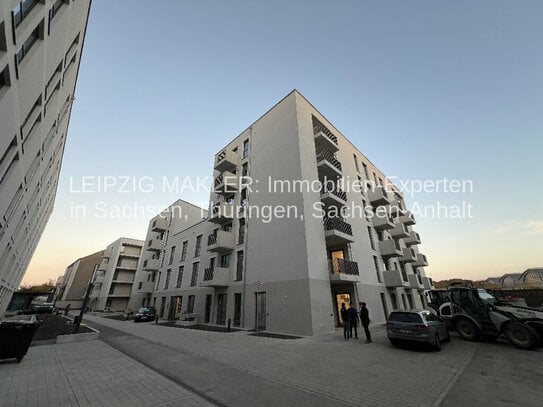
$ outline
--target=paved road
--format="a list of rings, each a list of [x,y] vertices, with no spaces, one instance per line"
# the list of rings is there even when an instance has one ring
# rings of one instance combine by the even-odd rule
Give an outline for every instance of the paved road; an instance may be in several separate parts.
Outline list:
[[[442,401],[481,345],[457,340],[445,345],[442,352],[398,349],[388,344],[384,327],[374,327],[374,343],[366,346],[363,340],[345,342],[340,333],[293,340],[286,340],[248,336],[246,332],[224,334],[158,326],[151,323],[136,324],[128,321],[118,321],[89,315],[88,320],[99,326],[106,342],[128,353],[194,391],[205,395],[218,403],[231,406],[266,405],[296,406],[315,405],[386,406],[434,406]]]

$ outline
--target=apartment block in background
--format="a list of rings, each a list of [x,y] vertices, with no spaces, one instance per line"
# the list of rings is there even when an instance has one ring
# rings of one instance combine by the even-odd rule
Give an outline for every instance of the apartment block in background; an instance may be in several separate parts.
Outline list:
[[[93,285],[93,289],[90,295],[89,308],[94,311],[124,311],[127,309],[133,286],[135,276],[144,242],[140,240],[125,238],[120,238],[109,245],[103,252],[101,261],[94,276]]]
[[[1,0],[0,5],[0,316],[4,313],[14,290],[18,288],[53,208],[73,101],[91,0]]]
[[[69,303],[72,309],[79,309],[83,303],[86,292],[94,272],[98,267],[102,260],[103,251],[100,251],[78,259],[67,267],[59,285],[57,286],[57,290],[55,298],[55,306],[58,308],[65,308]]]
[[[213,188],[207,220],[190,217],[191,222],[182,222],[182,214],[172,212],[153,219],[148,231],[145,246],[147,265],[138,270],[136,281],[142,294],[134,303],[138,305],[154,305],[162,318],[216,325],[228,325],[292,334],[312,335],[331,331],[342,323],[339,311],[342,303],[367,302],[374,323],[383,323],[391,309],[419,308],[424,304],[423,290],[432,286],[432,280],[425,275],[426,258],[418,249],[421,239],[414,229],[416,221],[407,208],[401,191],[298,92],[294,90],[215,155]],[[182,207],[190,213],[195,208],[184,202]],[[284,211],[267,217],[275,208]],[[350,207],[349,217],[340,213]],[[314,188],[320,182],[329,188]],[[357,213],[355,208],[368,208]],[[151,226],[159,221],[161,227]]]

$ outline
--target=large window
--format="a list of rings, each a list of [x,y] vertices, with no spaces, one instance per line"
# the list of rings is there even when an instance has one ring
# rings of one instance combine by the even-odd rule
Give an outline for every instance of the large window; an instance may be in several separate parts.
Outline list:
[[[169,288],[169,284],[171,275],[171,269],[167,269],[165,282],[164,287],[165,291],[166,290]]]
[[[39,2],[36,0],[23,0],[18,3],[12,11],[13,15],[13,20],[15,27],[18,27],[22,22],[28,15],[37,4]]]
[[[180,260],[181,262],[185,260],[186,258],[188,243],[188,241],[184,241],[182,245],[182,251]]]
[[[219,263],[219,267],[224,268],[229,268],[230,262],[230,254],[225,254],[221,256],[220,255]]]
[[[240,326],[241,318],[241,293],[235,293],[234,296],[235,303],[234,310],[234,326]]]
[[[176,246],[172,246],[171,249],[170,254],[169,261],[168,265],[169,264],[171,265],[173,262],[174,257],[176,248]]]
[[[239,229],[238,240],[238,244],[243,244],[245,239],[245,220],[244,218],[240,218],[239,223]]]
[[[200,256],[201,246],[202,235],[198,235],[196,239],[196,243],[194,257],[198,257]]]
[[[379,263],[377,256],[373,256],[374,265],[377,279],[377,280],[380,284],[382,282],[381,277]]]
[[[50,24],[51,22],[57,14],[61,7],[65,4],[66,4],[66,0],[57,0],[53,5],[49,11],[49,27],[50,29]]]
[[[188,298],[187,313],[193,313],[194,311],[195,296],[193,295],[189,295]]]
[[[39,33],[40,29],[38,25],[32,32],[24,43],[18,51],[15,57],[16,64],[20,64],[21,62],[28,53],[36,41],[40,38]]]
[[[243,251],[239,251],[238,253],[237,251],[237,260],[236,277],[236,281],[241,281],[243,278],[243,273],[244,257],[244,253]]]
[[[182,283],[184,268],[184,266],[179,266],[178,271],[177,279],[175,288],[180,288]]]
[[[247,158],[249,153],[249,141],[248,139],[243,142],[243,159]]]
[[[191,280],[190,286],[195,286],[197,285],[198,275],[199,262],[195,262],[194,264],[193,262],[193,267],[192,271]]]

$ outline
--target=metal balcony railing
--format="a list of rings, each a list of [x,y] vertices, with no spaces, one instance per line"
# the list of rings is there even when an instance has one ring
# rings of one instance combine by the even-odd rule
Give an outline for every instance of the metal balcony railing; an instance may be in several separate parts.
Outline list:
[[[344,201],[348,200],[347,199],[347,197],[346,192],[345,192],[338,187],[335,187],[331,189],[328,189],[324,184],[321,189],[321,194],[330,193],[331,193]]]
[[[330,260],[331,270],[331,274],[336,274],[359,275],[358,265],[357,262],[352,261],[340,258],[334,258]]]
[[[211,234],[208,236],[208,240],[207,245],[210,246],[216,244],[217,244],[217,234],[213,233],[215,234]]]
[[[323,150],[321,150],[317,155],[317,162],[324,160],[328,161],[331,164],[337,169],[342,172],[342,166],[340,162],[336,159],[335,155],[327,151]]]
[[[336,136],[323,124],[317,119],[313,116],[313,129],[314,135],[318,134],[320,132],[324,133],[327,137],[337,145],[338,144],[338,140]]]
[[[334,218],[324,217],[323,219],[325,230],[335,230],[349,235],[352,236],[352,226],[348,223],[344,221],[339,218]]]
[[[213,280],[214,274],[214,269],[213,267],[209,267],[204,270],[204,276],[203,281],[209,281]]]

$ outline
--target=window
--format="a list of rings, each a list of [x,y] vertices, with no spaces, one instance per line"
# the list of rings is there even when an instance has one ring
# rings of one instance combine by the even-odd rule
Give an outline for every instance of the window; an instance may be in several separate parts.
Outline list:
[[[13,15],[13,20],[15,27],[18,27],[22,22],[28,15],[37,4],[39,2],[36,0],[23,0],[18,3],[12,11]]]
[[[157,281],[155,290],[158,290],[160,285],[161,273],[159,270]]]
[[[177,281],[176,279],[176,284],[175,288],[180,288],[182,283],[184,268],[184,266],[179,266],[178,270]]]
[[[0,23],[0,52],[6,52],[7,50],[7,43],[6,38],[5,25],[3,21],[1,22]]]
[[[172,246],[171,249],[169,261],[168,265],[169,264],[171,265],[173,262],[174,257],[176,248],[176,246]]]
[[[196,239],[196,243],[194,257],[198,257],[200,256],[201,246],[202,235],[198,235]]]
[[[380,284],[382,282],[380,272],[379,262],[377,256],[374,255],[373,258],[374,264],[377,280]]]
[[[186,258],[187,249],[188,245],[188,241],[184,241],[182,245],[182,251],[180,260],[181,262],[185,260]]]
[[[40,27],[38,25],[23,44],[19,50],[17,52],[15,56],[15,61],[17,65],[21,63],[21,62],[28,53],[34,44],[39,38]]]
[[[355,162],[355,167],[357,172],[360,172],[360,170],[357,156],[354,154],[353,153],[354,164]]]
[[[167,269],[165,282],[164,287],[165,291],[166,290],[169,288],[169,284],[171,275],[171,269]]]
[[[364,196],[365,191],[364,184],[362,180],[361,176],[357,176],[358,181],[358,185],[359,185],[361,195]]]
[[[10,86],[9,71],[9,66],[7,66],[1,71],[0,72],[0,89],[1,89],[5,86]]]
[[[193,295],[189,295],[188,298],[187,313],[193,313],[194,311],[195,296]]]
[[[243,188],[241,192],[241,199],[240,201],[242,206],[244,206],[246,204],[247,198],[247,188]]]
[[[248,139],[243,142],[243,159],[247,158],[249,153],[249,141]]]
[[[66,0],[57,0],[49,11],[49,31],[50,29],[50,24],[51,22],[58,13],[58,12],[62,6],[66,3]]]
[[[240,327],[241,317],[241,293],[235,293],[234,296],[235,303],[234,310],[234,326]]]
[[[190,286],[195,286],[197,285],[198,275],[199,262],[194,262],[193,265],[191,279]]]
[[[367,165],[364,163],[362,163],[363,167],[364,175],[366,180],[370,179],[369,178],[369,175]]]
[[[362,198],[362,203],[364,214],[365,217],[367,221],[369,221],[368,218],[369,214],[368,213],[368,209],[367,202],[363,199]]]
[[[237,260],[236,277],[236,281],[240,281],[243,280],[243,269],[244,253],[243,251],[239,251],[238,253],[237,251]]]
[[[240,175],[244,176],[247,176],[248,174],[248,163],[244,163],[242,166],[242,174]]]
[[[238,244],[242,244],[244,243],[245,233],[245,220],[244,218],[240,218],[239,223],[238,242]]]
[[[367,229],[370,242],[371,248],[374,250],[376,250],[373,236],[372,229],[369,225],[367,228]]]
[[[141,290],[142,288],[143,282],[139,282],[138,285],[138,290]]]
[[[230,258],[230,254],[225,254],[221,256],[220,255],[219,267],[225,268],[229,268]]]

